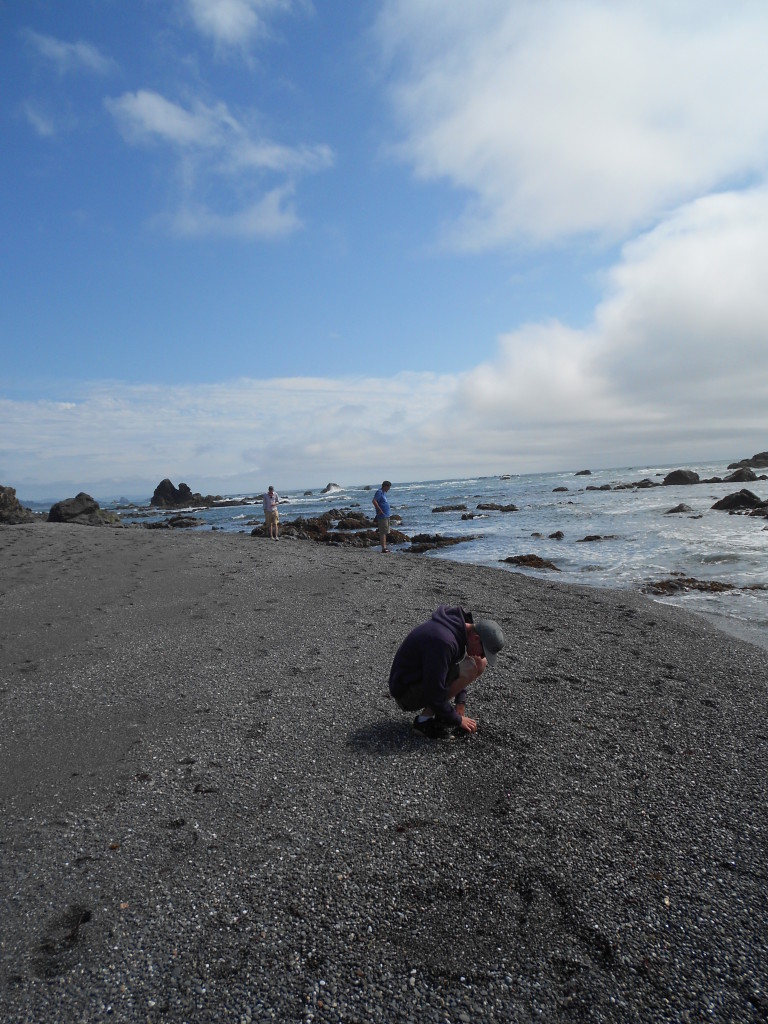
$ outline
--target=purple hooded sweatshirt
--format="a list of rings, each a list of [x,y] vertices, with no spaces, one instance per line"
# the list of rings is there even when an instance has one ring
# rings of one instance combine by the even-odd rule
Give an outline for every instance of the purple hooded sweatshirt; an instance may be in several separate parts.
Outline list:
[[[459,726],[461,718],[446,695],[446,686],[456,678],[457,664],[465,657],[467,640],[466,623],[473,621],[472,616],[461,608],[442,605],[435,610],[430,620],[414,628],[407,636],[396,653],[389,676],[389,689],[392,696],[397,697],[415,683],[422,683],[425,698],[423,706],[431,706],[438,720]],[[466,690],[454,697],[457,704],[465,703]]]

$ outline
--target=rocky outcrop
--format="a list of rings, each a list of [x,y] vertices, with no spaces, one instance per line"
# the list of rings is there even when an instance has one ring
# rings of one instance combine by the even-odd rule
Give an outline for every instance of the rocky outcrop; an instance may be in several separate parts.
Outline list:
[[[652,480],[648,478],[643,479],[638,481],[616,484],[613,490],[642,489],[661,486],[661,483]]]
[[[50,509],[47,521],[53,523],[62,523],[92,526],[123,526],[117,514],[100,509],[98,502],[85,492],[80,492],[74,497],[55,503]]]
[[[689,592],[693,590],[712,593],[723,593],[736,589],[733,584],[717,581],[702,581],[695,578],[685,577],[676,577],[669,579],[649,582],[642,589],[644,593],[666,596]]]
[[[483,511],[517,512],[519,510],[517,506],[513,504],[502,505],[497,503],[481,503],[476,506],[478,510]]]
[[[534,554],[526,554],[528,555],[509,556],[499,561],[535,569],[544,570],[561,571],[555,564]]]
[[[413,553],[422,553],[426,551],[443,548],[476,539],[474,536],[469,536],[457,538],[448,537],[438,534],[433,535],[423,534],[417,534],[411,540],[411,544],[409,551]]]
[[[684,503],[681,503],[676,506],[667,510],[664,514],[667,515],[682,513],[689,513],[693,511],[691,507]]]
[[[209,495],[204,496],[197,492],[192,492],[188,485],[182,481],[177,488],[170,479],[166,478],[156,488],[149,505],[159,508],[178,508],[192,506],[213,506],[222,500],[220,496]],[[229,504],[236,504],[240,503],[235,501]]]
[[[331,509],[318,517],[306,518],[299,516],[294,520],[281,522],[279,530],[281,538],[293,538],[331,544],[340,544],[357,547],[372,547],[380,543],[377,529],[368,529],[374,521],[358,511]],[[391,529],[388,536],[390,544],[407,544],[410,538],[400,531]],[[264,523],[255,526],[251,532],[251,537],[266,537],[270,534]],[[400,516],[393,516],[392,521],[400,521]]]
[[[15,488],[0,486],[0,525],[16,525],[40,520],[30,509],[23,507],[16,497]]]
[[[189,516],[175,515],[159,521],[143,524],[144,528],[152,530],[167,529],[180,529],[205,526],[207,525],[204,520]]]
[[[728,465],[728,469],[737,469],[741,467],[762,468],[768,468],[768,452],[760,452],[748,459],[743,459]]]
[[[583,469],[585,470],[578,471],[573,475],[577,476],[587,476],[592,475],[592,471],[588,469]]]
[[[758,510],[768,507],[768,502],[764,501],[751,491],[745,488],[739,491],[729,494],[715,503],[711,508],[715,510],[723,510],[731,512],[735,511]]]
[[[614,540],[619,539],[617,535],[587,535],[584,537],[577,540],[577,543],[590,543],[601,542],[607,540]]]
[[[663,480],[663,484],[667,486],[674,485],[692,485],[700,482],[700,477],[695,471],[684,469],[679,469],[669,473]]]
[[[328,493],[334,490],[341,490],[340,486],[336,483],[330,482],[322,489],[321,493],[324,494]]]
[[[336,528],[339,530],[358,530],[371,528],[375,527],[375,519],[367,516],[362,512],[355,512],[351,511],[340,514]],[[390,520],[395,517],[390,517]]]

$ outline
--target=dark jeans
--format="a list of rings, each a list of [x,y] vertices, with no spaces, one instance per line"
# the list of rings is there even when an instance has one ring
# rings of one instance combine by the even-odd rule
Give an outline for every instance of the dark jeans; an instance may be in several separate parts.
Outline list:
[[[423,680],[417,680],[394,698],[403,711],[416,711],[430,705],[432,699],[426,694]],[[451,665],[445,682],[449,684],[459,677],[459,662]]]

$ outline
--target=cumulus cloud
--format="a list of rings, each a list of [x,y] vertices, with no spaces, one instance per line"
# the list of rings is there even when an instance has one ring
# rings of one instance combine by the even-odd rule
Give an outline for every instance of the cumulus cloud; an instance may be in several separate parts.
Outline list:
[[[506,449],[515,458],[536,454],[554,468],[579,459],[580,452],[598,459],[600,465],[627,464],[650,457],[663,461],[681,455],[706,458],[716,451],[727,457],[740,455],[739,439],[763,441],[768,395],[768,367],[764,355],[768,324],[768,290],[765,286],[765,255],[768,250],[768,188],[711,195],[680,208],[653,230],[625,245],[618,263],[605,275],[605,294],[588,329],[574,330],[556,322],[524,326],[500,338],[496,356],[467,374],[461,385],[463,415],[457,420],[446,414],[429,428],[455,446],[468,434],[482,450],[499,458]]]
[[[291,201],[299,177],[332,166],[334,156],[329,146],[321,145],[286,146],[257,135],[246,122],[232,114],[224,103],[210,105],[197,100],[185,107],[151,90],[140,90],[104,100],[125,140],[133,144],[166,144],[176,156],[181,190],[178,210],[163,219],[177,233],[183,235],[218,235],[234,237],[267,238],[289,234],[300,226],[301,222]],[[210,193],[209,184],[216,182],[221,209],[213,209],[202,197]],[[264,184],[264,177],[281,177],[281,183],[272,187]]]
[[[627,244],[604,280],[604,294],[588,327],[578,330],[556,321],[525,325],[500,337],[493,357],[461,375],[400,373],[388,378],[287,378],[267,381],[243,380],[206,386],[163,388],[113,383],[83,387],[81,392],[38,403],[0,402],[0,468],[4,481],[29,496],[68,471],[74,488],[107,479],[118,464],[125,476],[153,485],[168,474],[203,490],[232,491],[262,486],[266,477],[285,486],[312,486],[329,481],[356,483],[386,475],[401,480],[464,474],[557,470],[582,464],[602,467],[743,457],[765,447],[765,410],[768,405],[768,371],[763,342],[768,333],[768,293],[763,280],[768,238],[768,188],[713,195],[682,207],[654,229]],[[162,403],[162,422],[154,413]],[[378,409],[372,426],[370,408]]]
[[[472,4],[437,4],[432,0],[388,0],[375,29],[389,72],[389,88],[402,138],[396,152],[425,180],[446,180],[469,195],[463,217],[449,233],[452,243],[476,250],[523,239],[547,243],[585,234],[617,239],[644,228],[680,204],[712,190],[765,175],[768,137],[768,110],[762,100],[768,87],[764,42],[768,35],[768,7],[746,0],[731,3],[649,0],[642,4],[621,0],[611,4],[588,0],[542,0],[536,3],[479,0]]]
[[[82,40],[74,43],[62,41],[50,36],[28,30],[23,34],[41,56],[53,64],[60,74],[81,71],[85,71],[101,75],[109,74],[116,69],[117,65],[111,58],[105,56],[93,45]]]
[[[708,405],[713,415],[722,403],[740,405],[745,414],[751,402],[765,403],[768,374],[764,355],[768,324],[768,293],[764,266],[768,252],[768,189],[763,188],[710,195],[681,208],[651,232],[625,245],[621,262],[607,275],[608,295],[597,311],[597,330],[611,344],[605,360],[615,378],[635,392],[672,400],[681,386],[694,393],[703,416]]]

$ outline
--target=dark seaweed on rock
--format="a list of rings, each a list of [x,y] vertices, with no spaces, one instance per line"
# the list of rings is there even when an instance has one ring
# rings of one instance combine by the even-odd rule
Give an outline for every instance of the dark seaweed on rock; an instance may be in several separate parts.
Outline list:
[[[427,534],[417,534],[412,537],[409,551],[413,553],[423,553],[427,551],[452,546],[475,539],[475,536],[455,537],[448,537],[438,534],[431,535]]]
[[[554,563],[539,556],[534,554],[525,554],[527,555],[509,556],[499,560],[503,562],[518,565],[530,568],[546,570],[561,571]]]
[[[689,577],[675,577],[667,579],[649,582],[642,588],[645,593],[660,595],[670,595],[687,592],[693,590],[712,593],[723,593],[736,589],[733,584],[712,580],[704,581]]]

